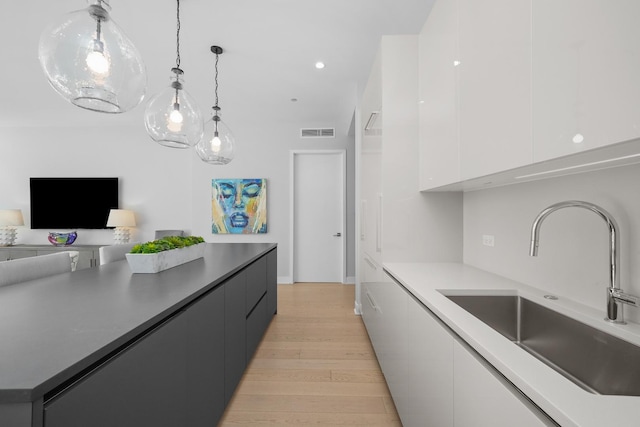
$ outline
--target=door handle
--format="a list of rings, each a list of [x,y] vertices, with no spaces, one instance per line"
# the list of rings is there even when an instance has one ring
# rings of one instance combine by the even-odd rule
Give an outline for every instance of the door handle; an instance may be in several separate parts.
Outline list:
[[[341,237],[341,233],[339,232],[333,235],[335,237]]]

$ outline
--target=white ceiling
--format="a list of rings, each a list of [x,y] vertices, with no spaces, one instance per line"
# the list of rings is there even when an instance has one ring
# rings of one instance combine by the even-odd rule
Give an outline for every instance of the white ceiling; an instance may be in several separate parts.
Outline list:
[[[211,45],[219,45],[225,50],[219,61],[219,94],[225,120],[236,114],[271,120],[295,122],[301,126],[329,126],[346,130],[352,118],[357,96],[364,86],[382,34],[418,34],[435,0],[181,0],[181,67],[185,73],[186,88],[195,98],[208,117],[214,102],[214,56],[210,51]],[[86,111],[72,105],[55,93],[46,80],[37,58],[38,41],[42,30],[48,22],[64,14],[87,6],[84,0],[21,0],[6,3],[1,15],[2,63],[1,73],[3,84],[0,107],[0,126],[77,126],[141,124],[145,101],[129,113],[114,115]],[[147,99],[168,84],[170,69],[175,66],[176,34],[176,0],[111,0],[111,16],[123,29],[141,52],[147,68],[148,78]],[[326,69],[318,70],[313,65],[320,60],[326,63]]]

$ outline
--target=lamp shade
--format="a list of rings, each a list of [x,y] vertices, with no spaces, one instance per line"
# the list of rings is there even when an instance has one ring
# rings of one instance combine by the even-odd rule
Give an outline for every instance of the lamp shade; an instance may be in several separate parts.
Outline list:
[[[188,148],[195,145],[202,138],[204,121],[200,110],[195,101],[185,89],[181,70],[174,67],[169,85],[150,100],[145,110],[144,120],[147,132],[152,139],[162,145],[174,148]]]
[[[41,65],[52,87],[63,97],[78,107],[94,111],[109,113],[121,113],[132,109],[141,102],[145,94],[147,81],[146,72],[140,53],[109,14],[109,6],[106,0],[88,0],[89,7],[67,14],[51,23],[41,34],[38,54]]]
[[[220,118],[217,111],[211,120],[206,123],[204,129],[204,134],[202,138],[195,147],[195,150],[203,162],[215,165],[222,165],[227,164],[233,160],[234,156],[234,151],[235,139],[229,128]]]
[[[8,210],[0,210],[0,226],[24,226],[24,221],[23,216],[21,210],[17,209],[12,209]]]
[[[129,210],[119,209],[111,209],[108,218],[106,226],[109,227],[136,227],[135,217],[133,212]]]

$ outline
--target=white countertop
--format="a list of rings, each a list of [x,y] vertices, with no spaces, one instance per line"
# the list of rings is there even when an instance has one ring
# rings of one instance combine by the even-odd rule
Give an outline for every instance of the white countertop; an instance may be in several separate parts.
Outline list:
[[[640,346],[640,324],[617,325],[604,321],[604,290],[602,310],[597,310],[563,298],[553,301],[544,298],[546,292],[467,265],[454,263],[385,263],[384,268],[409,291],[559,424],[563,426],[595,427],[612,426],[640,426],[640,397],[596,395],[584,390],[531,355],[453,302],[444,296],[440,291],[451,294],[457,291],[494,290],[499,294],[509,289],[535,302],[577,319],[591,326],[636,344]]]

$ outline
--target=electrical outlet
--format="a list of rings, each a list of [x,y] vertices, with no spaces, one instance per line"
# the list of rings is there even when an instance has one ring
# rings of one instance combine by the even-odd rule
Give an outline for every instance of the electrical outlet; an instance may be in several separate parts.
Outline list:
[[[483,245],[491,247],[494,247],[495,241],[495,239],[493,235],[483,235],[482,237],[482,241]]]

